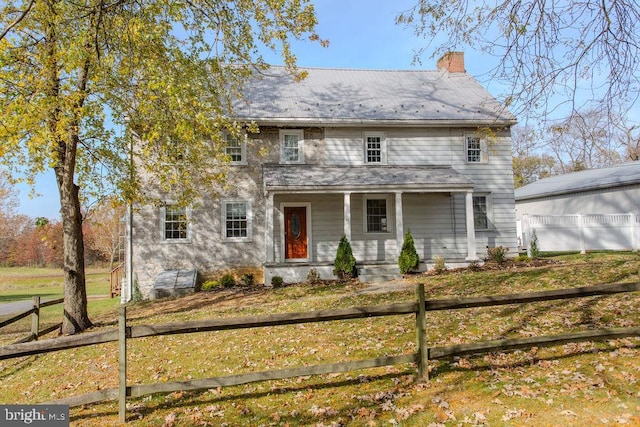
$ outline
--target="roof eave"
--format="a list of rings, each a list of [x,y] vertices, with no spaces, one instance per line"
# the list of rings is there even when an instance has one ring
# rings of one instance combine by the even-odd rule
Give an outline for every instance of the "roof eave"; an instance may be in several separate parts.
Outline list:
[[[265,191],[272,193],[339,193],[344,192],[373,193],[388,192],[392,190],[406,192],[419,192],[430,193],[453,192],[465,192],[474,189],[474,183],[468,184],[418,184],[396,185],[356,186],[346,186],[342,185],[330,186],[302,186],[296,185],[288,186],[284,185],[272,186],[266,186]]]
[[[547,197],[560,196],[570,194],[580,193],[585,192],[610,188],[614,188],[640,184],[640,180],[634,180],[634,181],[603,184],[604,185],[595,185],[581,188],[577,189],[571,189],[551,191],[542,192],[523,196],[515,196],[515,201],[523,201],[542,198]]]
[[[303,126],[326,127],[346,127],[361,126],[372,127],[372,126],[385,127],[491,127],[514,126],[517,122],[516,118],[508,119],[481,119],[477,120],[473,119],[465,120],[454,119],[446,120],[397,120],[383,119],[379,120],[375,119],[338,119],[292,118],[278,118],[238,117],[238,119],[264,126],[281,126],[288,125]]]

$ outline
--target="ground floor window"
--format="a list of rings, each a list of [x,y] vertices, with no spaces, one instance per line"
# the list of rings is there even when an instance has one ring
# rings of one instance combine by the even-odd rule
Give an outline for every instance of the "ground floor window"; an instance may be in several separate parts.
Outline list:
[[[251,238],[251,203],[247,201],[223,201],[223,238],[226,240],[238,240],[243,241]]]
[[[367,232],[371,233],[382,232],[389,232],[388,221],[388,213],[387,198],[365,198],[366,221],[365,228]]]
[[[490,228],[491,221],[490,220],[490,197],[487,195],[473,195],[473,202],[474,224],[476,230],[486,230]]]
[[[163,235],[163,240],[167,241],[186,240],[188,237],[188,229],[187,208],[175,205],[166,205],[163,209],[162,215],[163,219],[162,225]]]

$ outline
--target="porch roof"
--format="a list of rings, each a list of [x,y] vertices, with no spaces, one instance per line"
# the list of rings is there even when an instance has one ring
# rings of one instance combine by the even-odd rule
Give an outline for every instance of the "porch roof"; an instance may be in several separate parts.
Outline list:
[[[269,192],[342,192],[346,191],[363,192],[388,191],[395,190],[419,192],[423,191],[432,192],[464,191],[473,189],[474,185],[472,181],[457,171],[449,167],[427,166],[328,166],[306,165],[263,165],[264,189]]]

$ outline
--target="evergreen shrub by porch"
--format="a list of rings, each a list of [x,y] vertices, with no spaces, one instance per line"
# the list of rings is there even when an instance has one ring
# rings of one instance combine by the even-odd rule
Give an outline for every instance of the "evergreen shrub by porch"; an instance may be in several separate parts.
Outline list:
[[[418,268],[419,264],[419,257],[415,248],[414,240],[413,239],[409,229],[404,237],[402,248],[400,255],[398,259],[398,263],[401,274],[405,274],[414,271]]]
[[[341,279],[352,278],[356,276],[356,260],[353,255],[351,246],[346,236],[342,236],[337,250],[337,254],[334,263],[334,267],[333,274],[337,276]]]
[[[280,276],[273,276],[271,279],[271,285],[275,288],[282,287],[284,283],[284,281],[282,277]]]

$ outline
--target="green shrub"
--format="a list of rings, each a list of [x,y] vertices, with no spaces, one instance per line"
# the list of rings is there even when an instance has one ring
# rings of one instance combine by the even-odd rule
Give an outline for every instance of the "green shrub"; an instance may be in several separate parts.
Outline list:
[[[539,258],[540,254],[538,238],[535,230],[536,229],[532,230],[530,245],[530,255],[532,259],[536,259]]]
[[[468,266],[468,268],[472,271],[479,271],[481,270],[481,266],[478,261],[471,261]]]
[[[144,298],[140,289],[139,286],[137,279],[135,279],[133,285],[132,300],[134,303],[143,301],[145,299]]]
[[[236,282],[233,276],[229,274],[225,274],[220,280],[220,285],[225,288],[227,288],[235,286]]]
[[[441,274],[445,272],[446,271],[446,267],[445,260],[442,256],[436,256],[434,259],[434,272],[437,274]]]
[[[507,255],[509,251],[508,247],[499,246],[492,248],[487,246],[487,260],[492,261],[500,265],[502,265],[506,260]]]
[[[246,286],[253,286],[255,282],[255,278],[253,274],[249,273],[243,275],[243,279],[242,279]]]
[[[316,268],[311,268],[309,271],[306,279],[308,283],[313,284],[315,284],[321,282],[320,274]]]
[[[405,274],[414,271],[418,268],[419,264],[419,257],[415,248],[414,241],[410,232],[410,230],[408,230],[404,237],[402,248],[398,260],[399,269],[401,274]]]
[[[524,255],[519,255],[513,260],[517,262],[524,263],[528,262],[532,259],[528,257],[530,256]]]
[[[208,280],[202,284],[201,289],[203,291],[210,291],[215,290],[215,289],[220,287],[220,285],[217,281],[213,280]]]
[[[356,260],[353,255],[351,246],[346,236],[342,236],[337,250],[337,254],[334,263],[334,267],[333,274],[337,276],[341,279],[352,278],[356,276]]]
[[[273,276],[271,279],[271,285],[275,288],[282,287],[284,283],[283,278],[280,276]]]

